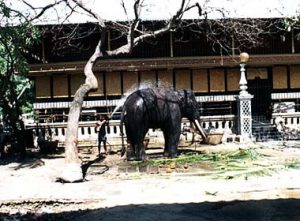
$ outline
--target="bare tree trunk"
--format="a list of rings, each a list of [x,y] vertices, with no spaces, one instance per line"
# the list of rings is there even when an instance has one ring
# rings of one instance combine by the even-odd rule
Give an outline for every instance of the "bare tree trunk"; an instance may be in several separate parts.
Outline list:
[[[99,57],[103,56],[100,50],[101,41],[99,41],[94,53],[90,58],[85,67],[84,72],[86,79],[84,84],[80,86],[76,92],[73,100],[70,107],[66,134],[65,147],[65,166],[61,178],[63,180],[66,182],[74,182],[83,180],[83,175],[81,165],[81,161],[79,158],[77,145],[78,141],[78,124],[84,98],[89,91],[98,89],[98,82],[92,70],[93,66],[95,62]]]

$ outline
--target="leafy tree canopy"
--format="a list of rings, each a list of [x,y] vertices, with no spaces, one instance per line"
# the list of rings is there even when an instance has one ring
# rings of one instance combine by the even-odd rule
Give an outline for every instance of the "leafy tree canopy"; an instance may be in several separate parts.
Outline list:
[[[26,55],[31,47],[38,41],[40,35],[38,29],[32,25],[30,21],[21,13],[7,6],[4,1],[0,1],[0,23],[1,21],[0,33],[0,102],[2,110],[2,114],[5,119],[9,119],[11,123],[19,118],[22,112],[30,110],[30,103],[28,102],[32,96],[32,84],[26,76],[28,69],[28,64],[26,60]],[[20,21],[19,22],[18,26],[14,26],[9,23],[12,19]],[[9,115],[15,115],[13,116],[7,116]]]

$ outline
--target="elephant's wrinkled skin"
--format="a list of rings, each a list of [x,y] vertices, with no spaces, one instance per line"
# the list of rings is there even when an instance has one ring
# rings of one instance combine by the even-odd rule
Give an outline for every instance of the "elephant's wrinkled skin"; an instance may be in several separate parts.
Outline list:
[[[145,156],[145,148],[143,144],[144,138],[149,128],[160,128],[163,132],[165,140],[165,144],[164,155],[168,157],[174,157],[177,155],[177,151],[181,130],[181,119],[185,117],[192,121],[199,120],[199,115],[198,106],[193,93],[191,90],[180,90],[176,91],[168,88],[147,88],[143,89],[140,89],[129,95],[124,104],[121,119],[121,129],[124,122],[128,141],[129,141],[133,150],[133,156],[126,158],[129,160],[144,160]]]

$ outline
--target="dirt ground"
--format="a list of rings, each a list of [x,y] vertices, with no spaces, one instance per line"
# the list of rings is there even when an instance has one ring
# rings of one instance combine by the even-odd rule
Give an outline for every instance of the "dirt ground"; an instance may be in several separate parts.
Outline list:
[[[84,162],[83,168],[86,173],[85,181],[80,183],[65,183],[57,182],[65,162],[63,152],[47,155],[32,152],[23,162],[13,158],[0,161],[0,172],[1,176],[0,189],[0,221],[23,220],[101,220],[109,221],[126,220],[136,221],[141,220],[164,220],[168,221],[197,220],[300,220],[300,169],[295,169],[284,167],[289,162],[300,162],[300,142],[270,142],[254,144],[250,146],[267,157],[256,163],[262,165],[267,165],[276,168],[269,173],[255,176],[241,176],[232,178],[216,178],[214,174],[204,168],[187,168],[183,171],[175,169],[171,171],[159,167],[143,170],[139,167],[129,166],[114,149],[111,155],[98,158],[96,154],[96,149],[87,147],[80,149],[81,158]],[[193,146],[189,148],[180,148],[180,152],[218,152],[250,147],[232,143],[231,144],[212,146]],[[159,157],[162,153],[162,148],[150,148],[147,152],[148,157]]]

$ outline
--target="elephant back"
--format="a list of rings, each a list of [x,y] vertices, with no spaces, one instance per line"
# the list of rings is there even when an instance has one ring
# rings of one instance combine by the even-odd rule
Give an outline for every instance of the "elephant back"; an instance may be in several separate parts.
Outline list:
[[[129,95],[124,104],[123,109],[124,112],[133,114],[139,109],[143,109],[144,113],[151,119],[156,121],[160,121],[164,119],[170,110],[166,110],[169,108],[169,104],[178,104],[182,101],[178,95],[178,92],[168,88],[157,88],[148,88],[140,89],[136,91]]]
[[[139,106],[139,105],[142,99],[143,103],[143,105],[150,109],[154,108],[157,102],[157,97],[153,90],[149,88],[145,89],[142,89],[135,91],[127,97],[126,102],[125,100],[124,107],[127,109],[133,109],[133,107]]]
[[[156,88],[147,88],[138,90],[137,93],[144,101],[148,109],[153,109],[157,108],[159,102],[167,103],[171,103],[180,104],[182,101],[177,91],[174,90],[169,88],[158,87]]]

